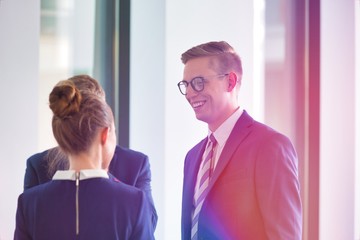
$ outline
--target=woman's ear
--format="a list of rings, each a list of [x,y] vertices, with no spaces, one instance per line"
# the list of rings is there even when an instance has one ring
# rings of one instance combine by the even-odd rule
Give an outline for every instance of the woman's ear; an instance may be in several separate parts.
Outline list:
[[[235,87],[237,83],[237,79],[238,80],[237,76],[234,72],[230,72],[228,76],[228,91],[231,92]]]
[[[105,127],[107,128],[103,128],[101,131],[101,144],[103,144],[103,146],[106,142],[108,138],[110,129],[109,127]]]

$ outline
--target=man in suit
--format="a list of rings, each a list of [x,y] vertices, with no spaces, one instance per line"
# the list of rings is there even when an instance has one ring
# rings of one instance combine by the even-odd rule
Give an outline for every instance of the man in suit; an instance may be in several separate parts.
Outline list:
[[[152,220],[153,226],[155,231],[158,217],[154,204],[151,191],[151,174],[148,156],[140,152],[117,145],[115,149],[114,155],[109,167],[109,172],[120,181],[127,184],[143,190],[149,201],[153,213]],[[68,169],[68,162],[66,156],[57,147],[32,155],[28,158],[26,164],[26,168],[24,180],[24,190],[26,190],[37,185],[50,181],[57,170],[64,170]],[[90,92],[104,99],[105,99],[105,94],[99,83],[94,79],[86,75],[79,75],[68,79],[71,80],[81,92]]]
[[[289,139],[285,136],[265,125],[254,120],[238,103],[238,97],[242,75],[242,67],[240,57],[228,43],[222,42],[210,42],[196,46],[183,53],[181,59],[184,64],[183,81],[178,83],[179,89],[194,110],[197,119],[208,124],[209,136],[201,141],[188,152],[185,159],[183,188],[181,230],[183,240],[196,239],[237,239],[252,240],[273,239],[300,240],[302,235],[302,211],[298,175],[298,162],[295,150]]]

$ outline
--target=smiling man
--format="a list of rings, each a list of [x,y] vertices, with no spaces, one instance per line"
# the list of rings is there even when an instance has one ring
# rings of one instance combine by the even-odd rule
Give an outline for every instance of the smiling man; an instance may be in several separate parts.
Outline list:
[[[302,214],[298,174],[298,161],[295,149],[288,138],[271,128],[254,120],[239,104],[238,97],[241,84],[242,68],[240,57],[228,43],[222,42],[210,42],[196,46],[183,53],[181,59],[184,64],[183,80],[177,84],[179,89],[194,110],[197,119],[208,124],[208,136],[202,140],[187,153],[184,166],[184,173],[182,207],[182,240],[205,239],[209,240],[214,239],[259,239],[291,239],[300,240],[302,235]]]

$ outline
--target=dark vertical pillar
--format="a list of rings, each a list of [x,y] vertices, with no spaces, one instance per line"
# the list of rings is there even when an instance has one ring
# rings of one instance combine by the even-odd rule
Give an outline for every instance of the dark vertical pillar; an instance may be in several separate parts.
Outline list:
[[[115,27],[116,11],[115,13],[116,0],[109,0],[105,1],[99,0],[96,3],[95,31],[94,62],[94,76],[101,84],[105,91],[106,95],[106,99],[108,103],[114,112],[116,108],[115,97],[116,93],[115,88],[115,50],[114,52],[115,46],[114,42],[115,40]]]
[[[130,96],[129,92],[130,52],[130,0],[96,0],[96,19],[95,38],[94,77],[100,82],[106,93],[106,99],[114,113],[117,132],[118,144],[129,148],[129,112]]]
[[[118,59],[119,57],[118,76],[118,122],[117,126],[118,130],[118,143],[123,146],[128,147],[129,145],[129,130],[130,126],[129,122],[130,114],[129,108],[130,110],[130,0],[119,0],[119,46]]]

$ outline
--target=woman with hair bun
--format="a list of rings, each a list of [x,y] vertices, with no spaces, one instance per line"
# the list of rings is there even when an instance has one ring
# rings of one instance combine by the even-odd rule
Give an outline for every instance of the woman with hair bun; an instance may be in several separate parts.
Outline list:
[[[152,217],[153,233],[155,230],[158,217],[152,195],[150,161],[148,156],[142,152],[122,146],[116,144],[115,152],[108,169],[111,174],[122,182],[131,186],[133,186],[143,191],[147,197],[152,211]],[[66,155],[61,150],[58,146],[31,155],[26,161],[26,166],[24,178],[24,191],[38,185],[51,181],[54,175],[57,170],[69,170],[69,162]],[[97,80],[88,75],[75,75],[66,80],[71,81],[82,94],[93,94],[105,100],[105,92]]]
[[[112,111],[103,98],[93,94],[79,91],[72,81],[66,80],[58,83],[53,89],[49,97],[50,107],[53,113],[52,126],[54,136],[61,150],[66,154],[69,161],[69,170],[58,170],[51,181],[34,187],[24,192],[19,196],[16,217],[16,226],[14,239],[84,239],[89,240],[94,239],[154,239],[151,218],[152,214],[149,203],[143,191],[131,186],[124,184],[107,172],[111,160],[116,146],[116,140],[114,122]]]

